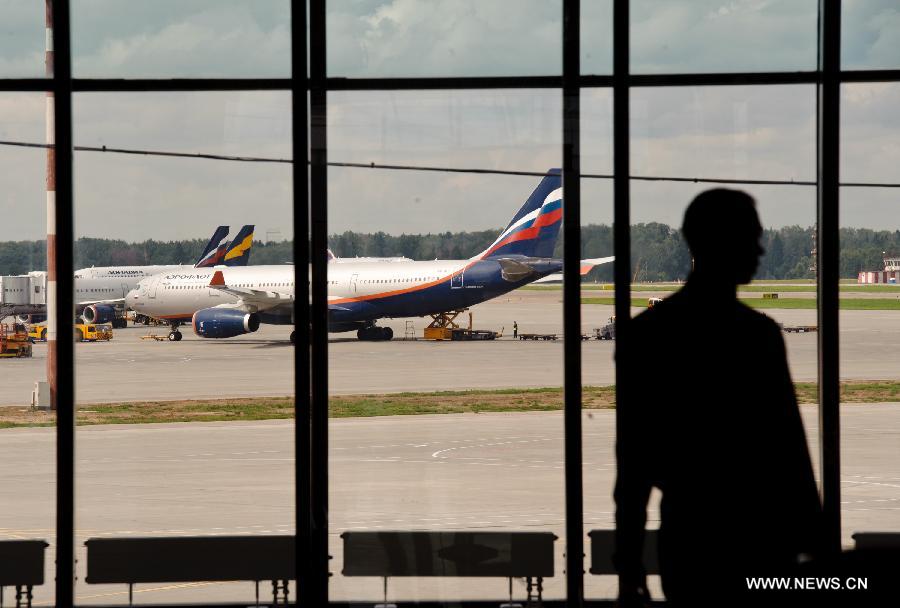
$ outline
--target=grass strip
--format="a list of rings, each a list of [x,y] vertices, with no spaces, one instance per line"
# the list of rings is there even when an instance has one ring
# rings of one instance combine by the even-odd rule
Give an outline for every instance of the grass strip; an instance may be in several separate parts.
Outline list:
[[[329,401],[329,412],[331,418],[346,418],[405,415],[499,412],[555,411],[563,408],[563,390],[559,388],[538,388],[534,389],[513,389],[425,392],[370,395],[332,396]],[[293,399],[289,397],[262,397],[255,398],[146,402],[82,405],[78,410],[76,421],[79,426],[106,424],[134,424],[188,422],[254,421],[293,418]],[[841,384],[841,403],[865,403],[900,402],[900,381],[854,381]],[[54,413],[15,407],[0,407],[0,428],[52,426],[54,422]],[[584,386],[583,391],[583,408],[589,410],[615,408],[615,386]],[[817,403],[817,383],[796,383],[795,387],[800,403]]]
[[[815,309],[817,301],[815,298],[782,298],[774,299],[752,298],[741,298],[742,302],[754,308],[765,309]],[[876,298],[840,298],[839,303],[840,310],[900,310],[900,299]],[[584,297],[581,300],[582,304],[607,305],[614,306],[614,297]],[[643,298],[631,298],[631,307],[647,307],[647,300]]]
[[[741,285],[737,291],[744,293],[816,293],[816,285],[808,285],[788,284],[784,285],[774,284],[755,284]],[[894,285],[850,285],[842,284],[839,288],[840,293],[875,293],[889,296],[900,297],[900,286]],[[684,284],[664,283],[658,284],[633,284],[630,288],[632,292],[673,292],[682,288]],[[614,284],[582,284],[582,291],[597,291],[614,292]],[[519,289],[538,291],[561,291],[562,285],[529,285]]]

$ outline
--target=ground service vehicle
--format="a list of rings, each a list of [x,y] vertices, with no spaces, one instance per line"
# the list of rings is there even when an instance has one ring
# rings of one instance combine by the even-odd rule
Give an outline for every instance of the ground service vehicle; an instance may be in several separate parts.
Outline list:
[[[5,358],[11,358],[32,357],[32,346],[27,334],[23,326],[18,324],[12,326],[4,324],[0,324],[0,357]]]
[[[84,341],[107,341],[113,339],[113,333],[111,324],[106,323],[102,324],[79,323],[75,325],[74,334],[74,339],[79,342]]]

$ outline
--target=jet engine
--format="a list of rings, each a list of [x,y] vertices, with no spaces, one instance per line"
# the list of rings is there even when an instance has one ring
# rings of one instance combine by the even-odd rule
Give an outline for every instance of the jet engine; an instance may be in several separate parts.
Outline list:
[[[17,320],[21,323],[28,324],[35,324],[45,322],[47,319],[46,315],[42,314],[24,314],[17,316]]]
[[[82,313],[82,316],[87,323],[106,323],[114,321],[116,318],[115,308],[113,306],[101,304],[95,304],[85,307]]]
[[[258,315],[254,313],[247,313],[236,309],[216,308],[209,308],[195,312],[192,318],[192,325],[195,333],[199,336],[206,338],[227,338],[254,332],[258,330],[260,323]]]

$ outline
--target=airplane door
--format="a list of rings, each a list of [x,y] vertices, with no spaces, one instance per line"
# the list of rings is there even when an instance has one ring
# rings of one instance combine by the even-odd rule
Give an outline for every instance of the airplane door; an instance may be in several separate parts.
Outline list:
[[[161,280],[160,276],[152,279],[149,286],[148,292],[149,294],[149,298],[156,298],[157,294],[157,289]]]
[[[464,275],[464,271],[460,271],[459,273],[452,275],[450,285],[451,289],[458,289],[463,287]]]
[[[125,298],[130,289],[127,283],[121,283],[122,295],[123,298]]]
[[[350,279],[350,292],[352,293],[356,293],[357,291],[357,287],[358,273],[353,273]]]

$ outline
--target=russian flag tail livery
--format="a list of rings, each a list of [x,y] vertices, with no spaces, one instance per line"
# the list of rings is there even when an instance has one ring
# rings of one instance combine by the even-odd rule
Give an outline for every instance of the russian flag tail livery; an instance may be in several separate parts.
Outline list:
[[[504,256],[517,255],[536,258],[548,258],[552,257],[562,219],[562,182],[560,169],[551,169],[517,213],[509,224],[490,247],[477,257],[481,259]]]
[[[244,225],[228,247],[222,263],[226,266],[245,266],[249,263],[250,252],[252,245],[254,230],[254,225]]]
[[[210,267],[221,264],[226,252],[227,244],[227,239],[230,226],[219,226],[207,244],[195,265],[196,268]]]

